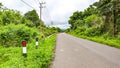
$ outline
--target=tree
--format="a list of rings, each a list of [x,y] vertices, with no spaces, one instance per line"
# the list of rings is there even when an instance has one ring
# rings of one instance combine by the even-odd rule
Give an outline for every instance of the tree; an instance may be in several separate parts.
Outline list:
[[[29,20],[33,22],[31,23],[35,24],[33,25],[37,27],[41,25],[40,24],[41,22],[42,26],[44,25],[42,21],[40,20],[38,15],[35,10],[31,10],[33,11],[30,11],[24,14],[24,17]]]
[[[22,14],[21,16],[20,12],[12,10],[6,9],[8,10],[0,11],[1,16],[0,14],[1,21],[2,19],[1,25],[5,25],[10,24],[12,23],[18,25],[16,24],[20,24],[22,19]]]
[[[83,20],[83,12],[75,11],[77,12],[74,12],[72,16],[71,16],[69,21],[68,21],[70,25],[71,23],[71,28],[74,29],[75,29],[76,26],[75,23],[77,20]]]
[[[84,19],[89,16],[93,14],[95,14],[95,9],[96,9],[93,5],[89,5],[91,6],[89,7],[85,10],[83,11],[85,12],[79,11],[81,12],[78,11],[74,12],[72,16],[71,15],[69,22],[68,20],[69,24],[71,24],[71,28],[74,29],[76,29],[78,25],[79,26],[84,26],[85,24]]]
[[[1,9],[3,5],[2,4],[1,2],[0,4],[0,9]]]
[[[85,8],[83,15],[84,15],[84,19],[85,18],[93,14],[96,14],[96,8],[92,5],[90,5],[86,10]]]
[[[88,28],[91,27],[99,27],[103,25],[103,21],[102,17],[97,16],[99,15],[92,14],[94,15],[91,15],[86,18],[85,19],[85,23]]]
[[[114,36],[118,34],[119,30],[117,29],[119,29],[117,23],[118,25],[117,19],[118,21],[118,16],[120,12],[119,9],[120,11],[120,0],[101,0],[98,2],[94,3],[94,4],[97,8],[98,9],[98,13],[102,15],[102,16],[106,16],[105,17],[104,30],[102,31],[107,32],[108,30],[112,31],[113,32],[111,32]],[[112,24],[113,26],[111,30],[109,29],[109,27],[110,29]]]

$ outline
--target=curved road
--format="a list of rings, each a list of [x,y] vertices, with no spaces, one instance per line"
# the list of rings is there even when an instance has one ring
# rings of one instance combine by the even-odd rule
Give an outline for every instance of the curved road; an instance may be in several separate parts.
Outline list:
[[[52,64],[50,68],[120,68],[120,49],[118,49],[111,47],[101,44],[94,42],[79,38],[74,37],[65,33],[62,33],[57,35],[57,40],[56,47],[55,58],[53,62],[53,66]]]

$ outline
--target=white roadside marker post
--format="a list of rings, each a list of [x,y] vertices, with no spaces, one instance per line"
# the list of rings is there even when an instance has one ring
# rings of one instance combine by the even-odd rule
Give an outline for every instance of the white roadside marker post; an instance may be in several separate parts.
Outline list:
[[[36,39],[36,49],[38,49],[38,36]]]
[[[23,56],[26,57],[27,57],[27,53],[26,46],[27,43],[24,39],[22,42],[23,50]]]

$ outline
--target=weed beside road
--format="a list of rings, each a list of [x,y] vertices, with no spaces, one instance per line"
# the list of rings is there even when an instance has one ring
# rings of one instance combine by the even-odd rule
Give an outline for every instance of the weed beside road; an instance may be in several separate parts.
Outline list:
[[[52,58],[54,57],[54,52],[53,54],[54,47],[56,40],[56,35],[54,35],[50,36],[51,37],[44,39],[46,40],[40,39],[39,40],[39,44],[38,49],[36,49],[35,44],[35,40],[31,41],[33,42],[27,44],[27,57],[25,58],[23,57],[22,52],[22,47],[11,47],[7,48],[0,46],[0,68],[48,68],[51,63]]]

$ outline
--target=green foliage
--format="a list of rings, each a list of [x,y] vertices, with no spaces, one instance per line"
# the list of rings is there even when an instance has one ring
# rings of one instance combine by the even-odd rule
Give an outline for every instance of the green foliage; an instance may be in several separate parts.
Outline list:
[[[11,24],[6,26],[0,27],[0,42],[1,40],[0,45],[7,47],[12,46],[20,46],[21,45],[21,41],[25,39],[26,40],[29,42],[33,40],[31,39],[34,39],[38,34],[38,30],[35,28],[30,28],[24,25],[17,25]]]
[[[40,19],[39,21],[39,17],[36,11],[35,10],[31,10],[33,11],[30,11],[26,13],[25,12],[25,16],[24,14],[25,18],[31,21],[32,21],[33,25],[37,27],[40,26],[40,22],[43,27],[45,25],[43,23]]]
[[[6,25],[11,23],[18,24],[20,23],[22,17],[19,12],[11,10],[4,10],[6,11],[1,11],[1,13],[0,17],[2,21],[1,23],[2,25]]]
[[[101,31],[98,32],[97,28],[88,28],[87,30],[86,28],[85,35],[88,36],[95,36],[101,33],[99,32]]]
[[[120,0],[101,0],[97,2],[96,2],[92,5],[91,5],[86,9],[84,11],[80,11],[74,12],[72,16],[70,16],[70,20],[67,22],[72,25],[71,28],[66,31],[67,32],[73,35],[84,38],[95,41],[106,44],[112,46],[119,48],[120,48],[120,44],[119,40],[120,41],[119,37],[120,35],[119,36],[120,30],[120,10],[119,12],[120,8]]]
[[[21,23],[24,24],[29,27],[34,27],[34,24],[29,20],[28,20],[24,17],[22,17]]]
[[[5,26],[9,24],[17,24],[15,25],[21,24],[25,24],[25,25],[30,27],[34,27],[33,23],[29,20],[25,19],[26,18],[22,16],[19,11],[9,10],[11,9],[4,9],[4,11],[0,11],[0,25]]]
[[[71,27],[72,29],[77,26],[74,24],[77,20],[81,19],[82,21],[83,17],[83,13],[81,12],[75,11],[77,12],[74,12],[72,16],[71,16],[69,21],[68,21],[70,25],[71,23]]]
[[[2,7],[3,6],[1,2],[0,4],[0,11]]]
[[[120,26],[120,23],[116,20],[119,20],[119,16],[120,12],[119,13],[120,7],[120,3],[119,5],[120,1],[120,0],[101,0],[98,2],[94,3],[94,4],[97,8],[99,12],[100,15],[104,15],[105,17],[104,28],[104,32],[107,32],[108,30],[113,31],[109,34],[112,34],[114,36],[118,35],[119,31],[119,28],[118,23]],[[113,26],[112,27],[110,26],[112,23]],[[113,29],[108,29],[111,28]],[[107,29],[107,27],[108,27],[108,28]]]
[[[52,58],[53,60],[54,55],[53,51],[55,46],[54,47],[55,43],[56,37],[57,36],[54,35],[50,36],[51,37],[45,39],[45,41],[41,43],[41,39],[42,40],[39,36],[39,46],[37,50],[35,47],[35,39],[31,42],[33,43],[28,43],[27,46],[27,58],[24,58],[22,55],[22,47],[11,47],[7,48],[1,47],[0,52],[0,68],[14,68],[12,67],[17,68],[48,68],[51,63]]]
[[[84,22],[85,20],[84,19],[89,16],[96,13],[95,10],[95,6],[94,8],[91,4],[90,7],[89,7],[85,10],[83,11],[85,12],[79,11],[81,12],[78,11],[74,12],[72,16],[70,16],[70,20],[68,21],[70,25],[71,23],[71,28],[74,29],[76,29],[77,25],[81,25],[80,26],[82,25],[83,27],[85,23]]]
[[[118,40],[120,40],[120,32],[118,35]]]
[[[46,36],[48,36],[58,32],[62,32],[61,31],[59,28],[51,27],[45,27],[47,28],[43,28],[43,32],[44,30],[43,34]]]
[[[91,5],[86,9],[84,10],[83,14],[83,18],[85,18],[93,14],[96,14],[96,8],[92,5]]]
[[[2,3],[0,3],[0,6],[2,6]]]
[[[105,34],[102,36],[87,36],[83,34],[84,35],[76,34],[73,30],[72,32],[68,32],[68,33],[78,37],[90,40],[101,43],[106,44],[106,45],[118,48],[120,48],[120,41],[119,43],[120,39],[118,38],[119,39],[114,38],[110,38],[107,34]]]
[[[45,26],[42,21],[42,27],[43,34],[42,32],[41,34],[38,26],[41,24],[39,24],[41,21],[40,21],[38,16],[35,10],[27,12],[24,16],[21,15],[19,11],[10,10],[10,9],[2,7],[2,5],[0,2],[0,68],[48,68],[51,63],[52,58],[53,60],[54,54],[53,52],[56,38],[56,36],[50,34],[53,34],[60,31],[58,28],[53,28],[45,27]],[[26,40],[27,42],[27,58],[24,58],[22,55],[22,49],[21,44],[22,40]],[[36,42],[35,38],[38,37],[39,39],[39,45],[38,49],[36,49],[35,42]],[[43,35],[45,35],[46,36],[42,38]],[[51,35],[52,36],[48,36],[50,35]]]
[[[90,29],[88,28],[94,27],[101,27],[102,31],[100,31],[104,34],[108,32],[110,35],[111,36],[117,36],[120,31],[120,29],[119,24],[120,26],[119,19],[120,21],[119,17],[120,11],[119,12],[120,8],[120,0],[101,0],[97,2],[96,2],[92,5],[91,5],[86,9],[82,12],[80,11],[74,12],[72,16],[70,16],[70,20],[68,21],[71,26],[72,29],[75,30],[79,27],[86,27],[89,32]]]
[[[98,27],[102,25],[103,24],[103,20],[102,17],[97,16],[99,15],[92,14],[94,15],[91,15],[84,19],[85,21],[86,26],[89,27]]]

